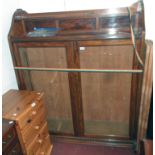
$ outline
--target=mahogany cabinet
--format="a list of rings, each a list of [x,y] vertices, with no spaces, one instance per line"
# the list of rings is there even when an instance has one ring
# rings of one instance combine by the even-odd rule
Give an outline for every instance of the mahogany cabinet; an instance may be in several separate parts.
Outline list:
[[[20,89],[43,91],[45,94],[45,101],[47,112],[48,125],[50,133],[54,135],[66,137],[73,137],[103,142],[109,144],[129,146],[137,144],[144,134],[146,126],[142,124],[141,118],[144,117],[147,123],[148,111],[143,109],[146,103],[145,99],[150,99],[150,88],[152,84],[151,58],[152,47],[151,42],[145,43],[145,36],[144,11],[142,2],[138,2],[127,8],[122,8],[98,10],[77,11],[50,13],[40,13],[30,14],[22,10],[17,10],[14,14],[11,27],[9,34],[9,41],[19,88]],[[150,78],[149,83],[145,82]],[[146,84],[148,89],[146,90]]]

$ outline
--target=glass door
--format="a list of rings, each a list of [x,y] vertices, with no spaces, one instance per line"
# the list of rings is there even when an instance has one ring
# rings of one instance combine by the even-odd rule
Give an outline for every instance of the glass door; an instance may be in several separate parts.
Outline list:
[[[52,72],[40,70],[41,71],[32,70],[28,71],[24,70],[23,72],[24,76],[24,80],[26,84],[26,89],[30,89],[44,92],[45,105],[47,110],[47,118],[49,130],[53,133],[58,133],[73,134],[72,112],[71,111],[70,91],[68,77],[68,73],[55,71]],[[26,47],[22,45],[19,45],[19,53],[21,61],[21,65],[24,67],[39,68],[67,68],[67,58],[66,56],[68,51],[66,45],[62,43],[63,44],[58,45],[58,43],[49,43],[47,48],[47,43],[44,47],[44,44],[40,44],[38,45],[37,43],[32,46],[26,43]]]
[[[125,137],[129,137],[129,131],[130,109],[130,100],[131,84],[132,74],[128,73],[114,73],[81,73],[82,100],[83,104],[84,124],[84,134],[88,136],[112,136]],[[87,42],[80,42],[79,49],[80,65],[81,69],[113,69],[111,70],[120,69],[132,69],[133,59],[133,54],[134,56],[132,45],[114,46],[103,46],[102,44],[96,45],[96,42],[91,42],[90,46]]]
[[[30,71],[25,69],[20,72],[24,80],[23,80],[26,86],[25,89],[43,91],[45,94],[45,101],[47,112],[47,118],[49,129],[52,133],[63,134],[61,135],[67,134],[77,136],[96,137],[112,136],[130,138],[131,118],[133,106],[131,108],[131,92],[132,74],[134,54],[133,48],[131,44],[117,45],[105,45],[104,41],[79,41],[77,42],[70,42],[66,43],[60,42],[54,43],[21,43],[17,44],[19,53],[17,66],[30,67]],[[118,72],[118,70],[127,70],[124,72]],[[104,69],[104,72],[99,71]],[[140,70],[135,72],[140,72]]]

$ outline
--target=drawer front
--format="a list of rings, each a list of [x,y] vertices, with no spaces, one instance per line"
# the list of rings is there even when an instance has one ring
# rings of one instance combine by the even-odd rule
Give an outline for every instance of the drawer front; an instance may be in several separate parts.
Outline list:
[[[30,107],[29,110],[26,112],[19,118],[18,123],[19,127],[21,130],[26,128],[28,126],[33,123],[33,122],[37,116],[39,114],[40,110],[44,108],[43,102],[42,100],[40,101],[33,102],[31,105],[31,109]]]
[[[17,143],[11,150],[8,154],[9,155],[23,155],[21,148],[19,143]]]
[[[45,123],[41,130],[40,131],[40,132],[37,136],[36,138],[28,149],[28,155],[47,155],[49,151],[49,149],[50,149],[52,145],[51,144],[50,138],[47,127],[47,123]]]
[[[11,128],[5,136],[3,136],[2,141],[2,148],[4,149],[11,144],[13,140],[14,140],[16,136],[16,132],[15,132],[14,128]]]
[[[51,145],[50,136],[48,132],[47,125],[46,125],[40,137],[41,141],[42,139],[41,147],[38,153],[40,155],[48,155],[49,151],[49,150],[51,147]]]
[[[34,120],[33,123],[28,126],[21,131],[22,137],[23,135],[23,140],[26,146],[26,148],[39,133],[41,128],[45,123],[46,122],[45,119],[45,112],[44,108],[41,108],[39,113]]]

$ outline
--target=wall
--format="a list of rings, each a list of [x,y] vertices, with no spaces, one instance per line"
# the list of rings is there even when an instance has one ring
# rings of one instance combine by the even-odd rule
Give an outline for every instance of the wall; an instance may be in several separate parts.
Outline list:
[[[137,1],[135,0],[107,0],[87,0],[58,0],[54,1],[48,0],[44,0],[44,5],[41,4],[43,3],[38,3],[38,0],[30,0],[32,1],[26,0],[28,1],[23,0],[19,0],[19,7],[27,11],[28,12],[32,12],[30,13],[37,12],[50,12],[61,11],[76,10],[93,9],[99,9],[108,8],[121,7],[130,5],[135,2]],[[105,2],[107,3],[104,3]]]
[[[150,39],[154,41],[155,41],[155,38],[153,34],[155,33],[154,26],[155,28],[155,23],[153,19],[154,14],[155,16],[155,12],[154,3],[151,1],[153,0],[144,0],[145,14],[145,20],[146,34],[146,39]]]
[[[17,9],[18,5],[18,0],[14,0],[10,1],[11,0],[5,0],[4,2],[3,0],[2,15],[3,20],[2,29],[2,62],[2,93],[3,93],[10,89],[17,89],[17,84],[14,71],[10,52],[8,44],[8,33],[10,28],[13,12]]]
[[[73,10],[94,9],[99,9],[111,7],[111,8],[121,6],[126,6],[130,5],[136,1],[134,0],[105,0],[106,1],[100,0],[71,0],[58,0],[54,1],[48,0],[41,1],[44,3],[41,3],[37,0],[11,0],[13,1],[7,0],[3,0],[3,7],[2,12],[3,16],[2,35],[2,59],[2,76],[3,74],[2,81],[2,93],[5,93],[7,90],[12,89],[17,89],[17,85],[15,75],[13,68],[10,52],[9,50],[7,37],[11,23],[12,16],[14,11],[18,8],[23,8],[21,9],[25,10],[30,13],[37,12],[49,12]],[[152,18],[149,16],[155,14],[151,0],[144,0],[145,5],[146,23],[146,36],[147,40],[148,38],[153,40],[153,31],[155,26],[154,26],[152,22]]]

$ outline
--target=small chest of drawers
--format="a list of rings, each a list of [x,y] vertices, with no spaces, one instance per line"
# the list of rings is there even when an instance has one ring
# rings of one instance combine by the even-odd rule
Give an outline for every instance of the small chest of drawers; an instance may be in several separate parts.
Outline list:
[[[44,105],[43,97],[43,93],[33,91],[29,91],[21,90],[20,91],[16,90],[10,90],[10,91],[3,95],[3,107],[2,105],[3,118],[11,120],[15,122],[15,125],[16,129],[22,149],[23,153],[29,155],[51,155],[52,146],[49,134],[45,115],[46,113]]]

